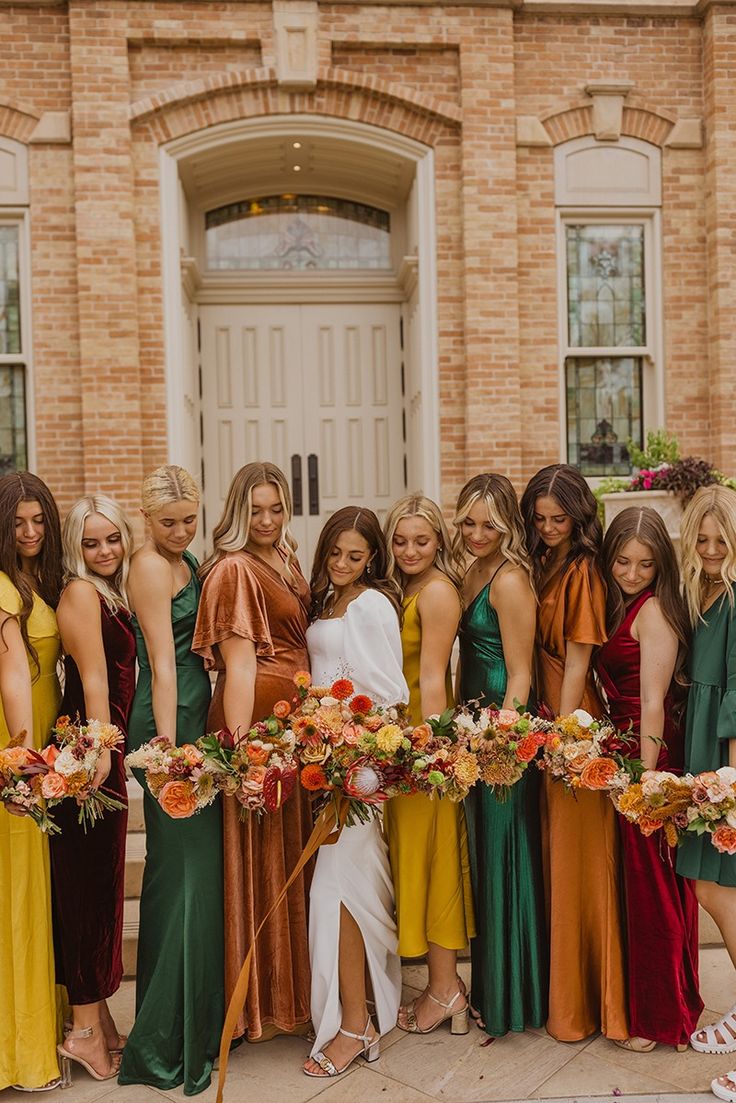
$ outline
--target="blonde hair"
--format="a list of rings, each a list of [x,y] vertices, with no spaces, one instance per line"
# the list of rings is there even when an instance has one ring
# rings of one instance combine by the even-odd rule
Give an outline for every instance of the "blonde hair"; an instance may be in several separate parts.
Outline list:
[[[133,535],[131,526],[120,506],[114,501],[103,495],[92,495],[79,500],[69,509],[62,526],[62,537],[64,585],[76,579],[82,579],[91,583],[102,597],[110,611],[114,613],[123,608],[128,609],[127,583],[130,561],[133,549]],[[100,514],[120,531],[123,556],[121,563],[113,579],[109,580],[90,570],[83,559],[82,543],[86,519],[95,514]]]
[[[200,491],[193,477],[183,468],[177,465],[163,465],[151,472],[143,481],[141,492],[141,503],[143,511],[148,515],[157,513],[171,503],[184,500],[199,504],[201,496]]]
[[[438,548],[435,558],[434,565],[446,575],[459,590],[462,583],[461,575],[452,553],[451,541],[447,527],[439,507],[436,503],[419,493],[406,496],[397,501],[390,510],[384,522],[384,530],[388,554],[388,576],[397,579],[403,591],[406,584],[406,577],[397,565],[392,548],[393,539],[400,520],[411,517],[420,517],[430,525],[438,540]]]
[[[697,540],[701,525],[707,515],[713,517],[726,544],[727,550],[721,569],[721,576],[726,586],[726,593],[730,606],[734,606],[734,584],[736,580],[736,491],[724,486],[714,485],[699,488],[685,509],[681,523],[680,544],[682,571],[682,586],[691,622],[694,627],[702,618],[701,608],[702,602],[703,564],[697,549]]]
[[[200,577],[204,578],[215,565],[226,553],[244,550],[248,541],[252,518],[252,495],[255,488],[270,484],[276,488],[283,510],[284,523],[280,540],[278,545],[286,557],[285,570],[293,578],[293,567],[296,561],[297,542],[287,527],[292,517],[292,501],[289,485],[282,471],[274,464],[267,462],[245,464],[234,476],[229,488],[222,517],[213,530],[213,551],[200,568]]]
[[[532,567],[526,545],[524,527],[517,496],[512,484],[506,476],[495,474],[480,474],[470,479],[460,491],[453,523],[456,531],[453,541],[452,550],[455,560],[462,569],[466,561],[466,550],[461,526],[476,502],[483,502],[487,510],[489,522],[501,533],[501,552],[504,558],[527,573],[530,583],[534,587]]]

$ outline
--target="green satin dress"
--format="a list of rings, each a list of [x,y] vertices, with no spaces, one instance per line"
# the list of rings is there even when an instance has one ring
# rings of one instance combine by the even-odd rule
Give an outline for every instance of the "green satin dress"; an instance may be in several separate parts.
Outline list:
[[[729,764],[729,741],[736,738],[736,612],[725,597],[714,602],[705,612],[694,633],[689,662],[690,687],[688,697],[685,739],[685,771],[694,774],[718,769]],[[727,887],[736,887],[736,856],[721,853],[712,845],[709,834],[686,836],[677,852],[677,873],[687,878],[714,882]]]
[[[541,850],[539,807],[541,773],[531,766],[503,803],[497,800],[488,786],[478,783],[465,801],[477,934],[471,941],[471,1004],[479,1012],[487,1033],[498,1038],[508,1032],[543,1026],[547,1016],[548,984],[548,957]],[[481,705],[503,705],[507,676],[497,615],[489,600],[490,583],[483,588],[463,614],[460,627],[460,701],[480,700]]]
[[[146,859],[140,905],[140,926],[137,963],[136,1019],[122,1057],[119,1084],[144,1084],[167,1091],[183,1084],[184,1095],[198,1094],[209,1086],[224,1017],[224,944],[222,830],[220,800],[191,818],[176,820],[165,814],[144,785],[144,810],[146,831]],[[205,733],[211,691],[203,660],[190,651],[200,593],[194,556],[184,553],[191,572],[190,582],[172,599],[172,623],[176,656],[177,686],[177,744],[193,742]],[[156,736],[152,707],[151,670],[142,633],[134,617],[139,675],[129,726],[129,746],[132,751]],[[135,775],[144,784],[142,772]]]

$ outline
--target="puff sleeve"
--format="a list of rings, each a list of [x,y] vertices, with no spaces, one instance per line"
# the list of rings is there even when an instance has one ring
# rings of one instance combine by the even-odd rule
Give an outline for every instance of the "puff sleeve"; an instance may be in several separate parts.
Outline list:
[[[402,648],[398,617],[389,599],[378,591],[368,589],[350,603],[344,617],[343,658],[358,691],[367,693],[377,704],[390,705],[409,702],[409,693],[402,667]]]
[[[729,619],[726,637],[726,653],[725,657],[726,675],[726,688],[719,707],[716,730],[718,740],[725,740],[736,739],[736,609],[731,609],[729,613]]]
[[[235,636],[254,641],[257,655],[273,656],[274,650],[269,626],[266,599],[260,583],[243,556],[225,555],[211,570],[204,581],[191,650],[203,657],[206,669],[210,670],[218,666],[218,656],[214,648],[225,639]]]
[[[563,631],[565,641],[597,646],[603,644],[607,638],[605,629],[606,615],[606,594],[605,585],[598,570],[584,559],[574,564],[569,570],[565,594],[564,623]]]

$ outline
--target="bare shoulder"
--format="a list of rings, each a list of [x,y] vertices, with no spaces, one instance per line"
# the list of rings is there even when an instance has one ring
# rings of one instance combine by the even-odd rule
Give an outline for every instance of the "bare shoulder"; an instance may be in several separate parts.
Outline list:
[[[534,599],[533,591],[528,573],[521,567],[510,564],[499,571],[492,588],[494,592],[494,603],[501,601],[507,602]]]
[[[455,616],[459,617],[461,609],[460,597],[456,588],[448,578],[439,573],[423,586],[417,598],[417,605],[420,615],[430,613],[433,617],[438,615]]]
[[[145,587],[163,585],[171,586],[172,578],[171,566],[166,559],[150,546],[144,546],[134,553],[131,559],[129,577],[130,583]]]
[[[60,599],[57,613],[70,613],[86,616],[99,613],[100,609],[99,593],[93,584],[87,580],[78,578],[72,580],[65,586]]]
[[[638,634],[645,633],[658,634],[665,630],[672,631],[669,623],[662,609],[660,601],[656,596],[651,596],[642,606],[639,610],[632,625],[632,629],[636,628]]]

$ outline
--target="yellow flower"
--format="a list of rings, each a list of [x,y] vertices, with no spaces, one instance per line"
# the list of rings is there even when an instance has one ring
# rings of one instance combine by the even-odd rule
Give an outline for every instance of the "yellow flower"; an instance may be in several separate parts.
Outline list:
[[[378,730],[375,737],[377,749],[386,754],[394,754],[401,746],[404,738],[402,730],[398,725],[392,724],[384,727]]]
[[[453,765],[452,772],[459,785],[469,789],[474,785],[479,776],[479,771],[478,762],[476,756],[465,752],[461,752],[456,759]]]

